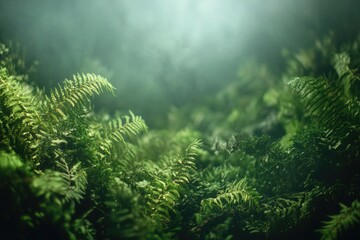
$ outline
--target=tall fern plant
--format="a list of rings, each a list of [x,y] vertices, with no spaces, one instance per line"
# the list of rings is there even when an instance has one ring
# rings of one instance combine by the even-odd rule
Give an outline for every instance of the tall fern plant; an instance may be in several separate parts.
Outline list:
[[[114,87],[103,77],[93,74],[78,74],[52,90],[49,95],[43,91],[33,88],[17,76],[9,72],[8,61],[0,61],[0,146],[2,150],[15,153],[23,159],[26,166],[31,166],[32,172],[29,176],[33,184],[29,187],[35,189],[32,193],[36,196],[43,196],[47,199],[52,199],[58,204],[58,208],[69,214],[70,219],[75,219],[77,229],[66,229],[66,235],[71,238],[77,232],[92,228],[88,218],[99,222],[104,216],[100,210],[105,206],[103,202],[98,203],[103,197],[113,175],[110,166],[114,158],[114,151],[118,150],[119,154],[126,152],[128,142],[134,136],[146,131],[147,127],[141,117],[134,115],[131,111],[129,116],[115,118],[106,122],[100,120],[93,114],[92,97],[106,91],[113,93]],[[28,219],[27,223],[35,225],[39,222],[33,214],[18,213]],[[44,204],[43,218],[48,217],[47,210]],[[2,51],[0,57],[4,57],[7,51]],[[28,206],[28,208],[36,210],[36,206]],[[18,202],[23,197],[19,193]],[[55,214],[53,218],[60,218]],[[99,209],[100,213],[94,210]],[[77,218],[73,218],[76,214]]]

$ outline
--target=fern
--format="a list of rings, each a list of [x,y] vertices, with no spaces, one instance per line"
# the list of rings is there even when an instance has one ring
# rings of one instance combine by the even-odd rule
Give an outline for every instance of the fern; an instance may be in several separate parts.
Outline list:
[[[86,173],[85,171],[80,169],[80,163],[75,164],[74,166],[70,168],[67,163],[64,159],[60,158],[60,159],[57,163],[57,165],[61,171],[60,175],[62,179],[62,181],[66,187],[65,193],[64,202],[71,201],[69,200],[74,200],[78,202],[82,199],[85,193],[87,181],[86,178]]]
[[[0,143],[2,149],[13,150],[26,160],[31,160],[34,164],[32,169],[20,161],[9,162],[1,156],[0,168],[1,172],[7,172],[9,176],[4,176],[6,183],[13,175],[15,188],[10,184],[0,186],[15,202],[12,206],[19,209],[16,216],[24,220],[19,224],[17,220],[9,224],[18,225],[25,224],[31,235],[35,239],[45,239],[41,234],[46,234],[45,226],[50,226],[50,230],[61,234],[57,237],[68,239],[82,238],[91,239],[97,230],[97,236],[116,238],[119,234],[123,237],[137,237],[145,234],[140,234],[139,227],[147,225],[143,221],[136,219],[145,215],[140,212],[142,208],[135,197],[139,194],[129,187],[125,188],[112,189],[113,178],[122,174],[117,170],[128,171],[126,164],[118,164],[122,159],[135,157],[135,148],[128,147],[128,142],[136,135],[147,130],[147,126],[141,117],[137,116],[130,112],[129,116],[119,117],[112,119],[105,123],[98,121],[91,112],[91,101],[93,96],[105,91],[113,92],[114,88],[106,79],[94,74],[79,74],[51,91],[49,95],[42,91],[32,89],[24,82],[19,81],[24,78],[10,75],[5,63],[0,59]],[[107,227],[108,232],[104,234],[104,217],[110,217],[112,226]],[[121,204],[117,204],[122,193],[129,193]],[[132,200],[132,206],[127,209],[126,200]],[[5,51],[0,44],[0,55]],[[106,192],[111,199],[107,202]],[[3,205],[1,211],[6,210]],[[117,227],[121,221],[121,228]],[[83,216],[78,219],[74,216]],[[116,209],[110,208],[116,205]],[[111,213],[106,211],[110,209]]]
[[[72,109],[77,109],[87,107],[91,99],[90,99],[94,94],[98,95],[105,90],[113,93],[114,87],[104,78],[98,75],[92,74],[78,74],[73,76],[73,80],[65,80],[63,86],[59,85],[58,87],[51,91],[50,97],[46,97],[46,102],[48,106],[48,113],[56,119],[60,117],[60,120],[66,118],[66,114]],[[52,114],[57,112],[57,116]]]
[[[111,120],[104,124],[99,126],[103,128],[99,132],[99,140],[100,144],[99,146],[100,150],[98,153],[100,157],[103,157],[111,154],[111,149],[115,147],[117,142],[121,146],[126,146],[126,138],[130,137],[135,136],[141,133],[147,131],[147,127],[143,119],[139,116],[134,115],[130,110],[130,116],[127,115],[123,116],[124,120],[120,117]]]
[[[125,120],[125,122],[119,117],[109,122],[108,125],[107,129],[105,129],[106,133],[106,137],[116,142],[126,143],[125,142],[124,136],[125,137],[135,136],[140,133],[147,130],[147,126],[145,124],[143,120],[140,116],[135,116],[130,110],[130,116],[124,116]]]
[[[332,149],[342,149],[345,151],[351,150],[355,157],[359,156],[358,144],[360,140],[360,126],[359,122],[360,118],[360,102],[355,98],[347,96],[341,88],[323,78],[297,78],[290,83],[293,87],[305,100],[307,109],[309,114],[315,117],[319,124],[326,132],[326,138]]]
[[[200,145],[200,140],[196,140],[191,143],[185,151],[184,157],[176,158],[174,162],[170,169],[171,169],[170,174],[171,172],[170,181],[165,181],[165,179],[156,178],[155,182],[155,186],[153,190],[154,195],[151,201],[155,207],[152,214],[158,211],[162,211],[168,215],[169,210],[174,210],[173,208],[176,202],[175,200],[180,197],[180,192],[181,188],[190,182],[191,174],[195,169],[195,158]]]
[[[60,106],[65,104],[69,104],[73,107],[80,103],[85,103],[91,99],[88,97],[92,97],[95,93],[99,95],[105,89],[112,93],[113,93],[114,87],[104,78],[98,75],[92,74],[81,74],[83,75],[78,74],[73,76],[73,80],[65,80],[63,87],[59,86],[58,89],[53,90],[51,94],[51,101],[54,105],[58,105]]]
[[[195,164],[194,162],[200,147],[200,141],[195,139],[187,148],[183,156],[174,158],[170,166],[169,171],[154,177],[153,181],[149,187],[149,192],[146,198],[148,211],[148,215],[152,220],[158,234],[164,234],[159,232],[162,228],[164,231],[170,223],[176,221],[175,219],[179,219],[180,215],[176,207],[181,196],[188,183],[191,181],[191,175],[195,169]]]
[[[298,95],[291,94],[288,88],[271,92],[257,84],[250,84],[248,90],[262,97],[251,100],[238,98],[238,89],[245,86],[239,82],[230,87],[215,99],[216,103],[214,109],[201,109],[183,112],[180,117],[189,117],[195,121],[182,131],[175,132],[176,126],[168,124],[174,130],[154,130],[142,135],[147,129],[144,120],[131,112],[127,115],[113,117],[92,113],[92,99],[104,91],[113,92],[114,88],[106,79],[94,74],[79,74],[50,91],[48,95],[43,91],[34,90],[16,76],[0,61],[0,148],[18,153],[21,158],[0,151],[0,189],[2,193],[0,204],[5,215],[1,220],[6,223],[6,215],[14,213],[14,225],[31,233],[30,237],[37,239],[45,238],[38,232],[48,229],[65,239],[136,239],[267,239],[291,238],[294,234],[307,229],[305,234],[314,233],[312,227],[319,223],[320,211],[332,206],[331,202],[358,198],[360,127],[359,123],[360,105],[358,97],[358,73],[351,67],[350,57],[345,52],[332,57],[338,77],[326,73],[327,78],[304,77],[293,80],[289,85]],[[350,208],[342,205],[340,213],[332,217],[319,231],[325,239],[333,239],[359,221],[359,201],[354,201]],[[273,90],[272,74],[263,66],[259,66],[258,72],[253,73],[253,64],[249,64],[240,74],[249,83],[253,80],[271,78],[267,85]],[[296,63],[303,65],[298,69],[295,63],[293,70],[312,71],[318,55],[308,50],[296,56]],[[280,145],[270,136],[258,136],[264,133],[278,132],[275,138],[281,137],[283,124],[294,127],[285,145]],[[245,124],[244,132],[255,135],[236,134],[231,129]],[[233,134],[229,141],[220,140],[226,133]],[[342,190],[334,191],[331,184],[336,181]],[[277,106],[285,98],[288,104],[279,110]],[[327,181],[319,172],[329,175],[334,181]],[[205,139],[204,149],[200,140],[191,141],[200,137]],[[206,133],[194,131],[194,128],[202,130],[208,129]],[[351,174],[346,171],[345,165],[352,170]],[[29,160],[37,165],[30,167]],[[285,93],[292,97],[282,98]],[[228,116],[224,119],[223,108]],[[0,53],[5,50],[0,44]],[[9,211],[6,205],[13,206]],[[246,114],[241,113],[243,107]],[[345,179],[341,174],[348,175]]]
[[[297,78],[289,83],[301,96],[307,100],[307,104],[306,107],[309,114],[316,114],[321,124],[323,124],[329,129],[339,129],[343,128],[347,121],[340,121],[340,119],[350,119],[346,115],[346,107],[345,100],[341,91],[340,91],[334,86],[330,82],[323,78]],[[333,121],[335,117],[337,121]]]
[[[358,98],[359,89],[357,85],[359,83],[360,79],[360,78],[356,71],[350,68],[350,57],[348,53],[344,52],[338,54],[335,54],[333,61],[334,61],[334,67],[340,79],[344,89],[345,96],[349,98],[354,97]]]
[[[218,195],[214,198],[210,198],[202,200],[201,205],[201,210],[206,211],[214,209],[214,207],[224,209],[230,206],[234,206],[245,203],[247,206],[251,207],[255,206],[259,204],[260,194],[250,187],[248,185],[246,178],[244,178],[238,181],[233,182],[230,186],[226,188],[225,192]]]
[[[176,161],[172,169],[172,175],[175,183],[181,185],[185,185],[189,183],[191,175],[190,174],[194,172],[196,168],[195,160],[198,154],[199,148],[200,150],[201,141],[199,140],[195,140],[189,145],[185,151],[185,152],[184,156]]]
[[[39,104],[30,91],[25,89],[21,84],[12,77],[1,74],[0,77],[0,111],[7,117],[1,116],[2,129],[6,130],[6,136],[9,140],[11,145],[21,154],[32,160],[36,163],[39,157],[38,148],[38,135],[40,128],[41,130],[42,123],[38,107],[35,107]]]
[[[339,214],[330,216],[330,220],[324,222],[324,226],[321,229],[317,230],[322,236],[321,235],[321,240],[333,240],[338,239],[342,232],[346,231],[349,227],[359,224],[360,220],[360,202],[356,200],[354,201],[353,201],[350,207],[348,207],[342,204],[340,204],[341,209]]]
[[[107,238],[114,239],[145,239],[146,230],[148,228],[145,216],[143,216],[141,211],[142,209],[139,205],[139,194],[131,190],[129,186],[118,178],[114,178],[107,194],[105,204],[108,212],[105,221],[106,226],[106,230],[105,234]]]

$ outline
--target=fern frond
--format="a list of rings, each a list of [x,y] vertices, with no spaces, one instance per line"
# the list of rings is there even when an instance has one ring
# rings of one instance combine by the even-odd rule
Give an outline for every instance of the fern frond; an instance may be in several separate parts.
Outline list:
[[[105,205],[108,209],[108,214],[105,219],[106,225],[106,229],[105,234],[107,239],[145,239],[145,233],[147,229],[146,220],[142,214],[141,209],[139,205],[139,195],[135,192],[125,183],[118,178],[114,178],[112,184],[106,197]]]
[[[144,120],[139,116],[134,115],[130,110],[130,116],[124,115],[125,122],[119,117],[113,120],[108,123],[107,134],[108,138],[116,142],[126,143],[124,137],[128,137],[135,136],[138,134],[147,130],[147,126],[145,124]]]
[[[103,157],[103,156],[111,154],[111,150],[114,146],[114,142],[119,143],[123,146],[126,145],[126,138],[129,137],[135,136],[143,132],[147,131],[147,127],[143,119],[139,116],[134,115],[130,110],[130,116],[127,115],[122,118],[118,117],[110,121],[103,126],[100,142],[100,151],[99,155]]]
[[[1,117],[2,128],[6,130],[6,135],[10,140],[11,144],[20,155],[23,155],[27,158],[31,159],[36,162],[38,158],[38,138],[39,130],[42,126],[42,122],[39,114],[38,103],[36,99],[29,90],[25,89],[22,84],[11,77],[6,77],[2,75],[0,77],[0,109],[7,117],[5,118]]]
[[[152,197],[147,198],[147,203],[150,207],[150,214],[151,218],[161,221],[157,224],[161,223],[168,222],[170,218],[170,214],[176,214],[175,205],[176,201],[180,196],[180,195],[177,189],[174,185],[159,178],[155,178],[152,184],[149,189],[151,192]]]
[[[195,160],[199,150],[201,142],[200,140],[195,140],[185,149],[184,155],[180,157],[178,156],[174,158],[174,160],[169,167],[169,171],[164,173],[169,173],[170,177],[165,174],[157,174],[149,187],[149,194],[147,197],[147,204],[149,208],[149,216],[160,224],[167,224],[172,219],[179,216],[179,211],[175,208],[180,198],[184,188],[191,181],[193,171],[195,170]]]
[[[255,206],[259,204],[260,194],[256,190],[248,186],[246,178],[244,178],[239,181],[234,181],[225,191],[225,192],[218,195],[214,198],[205,199],[201,201],[201,207],[202,211],[210,210],[216,208],[223,209],[230,205],[236,205],[240,204],[245,203],[249,206]]]
[[[339,87],[323,78],[297,78],[289,83],[295,91],[299,93],[305,101],[307,110],[310,115],[314,116],[320,125],[326,132],[326,137],[329,141],[329,145],[334,149],[338,149],[340,145],[346,151],[351,150],[356,157],[359,156],[358,147],[360,132],[360,103],[356,97],[346,96],[348,95],[344,92],[349,90],[339,88]]]
[[[306,108],[309,114],[313,114],[318,115],[319,121],[320,123],[325,125],[329,129],[338,129],[343,127],[349,117],[346,117],[346,103],[342,93],[339,89],[329,83],[326,79],[320,78],[314,78],[306,77],[304,78],[297,78],[289,83],[293,88],[297,92],[306,100]],[[334,117],[338,121],[334,121]],[[341,120],[340,122],[339,117]]]
[[[102,77],[98,75],[87,73],[89,74],[78,74],[73,76],[73,80],[66,79],[63,84],[63,86],[59,85],[58,87],[51,91],[50,97],[47,97],[47,102],[50,103],[48,107],[49,109],[49,113],[56,113],[58,118],[66,118],[66,114],[67,110],[80,106],[83,107],[88,106],[91,97],[96,94],[98,95],[105,90],[113,93],[114,87],[109,83],[107,79]]]
[[[82,199],[85,193],[87,181],[86,177],[86,173],[85,171],[80,169],[80,163],[75,164],[74,166],[70,168],[67,163],[63,158],[59,158],[61,160],[57,161],[57,165],[61,171],[60,174],[63,183],[66,188],[66,189],[64,193],[64,201],[66,202],[70,200],[74,200],[78,202]]]
[[[360,76],[353,70],[350,67],[350,56],[345,52],[341,52],[343,53],[335,54],[334,59],[334,67],[339,77],[344,88],[344,92],[347,97],[352,97],[352,94],[354,97],[358,97],[359,90],[356,85],[360,80]]]
[[[356,200],[354,201],[353,201],[350,207],[345,206],[345,205],[340,203],[341,210],[339,211],[341,212],[336,215],[334,215],[330,216],[330,220],[324,222],[324,226],[320,229],[316,231],[322,234],[321,240],[333,240],[337,239],[339,235],[341,235],[342,232],[346,231],[349,227],[359,223],[360,221],[360,202]]]
[[[174,182],[178,184],[188,184],[190,181],[191,173],[196,170],[196,167],[195,160],[198,154],[201,145],[201,141],[197,139],[196,139],[189,145],[185,151],[185,152],[184,156],[176,161],[172,173],[174,178]]]

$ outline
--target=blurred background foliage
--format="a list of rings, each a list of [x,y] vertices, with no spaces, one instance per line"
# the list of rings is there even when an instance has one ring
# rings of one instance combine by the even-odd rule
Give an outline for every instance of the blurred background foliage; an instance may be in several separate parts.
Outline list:
[[[229,0],[222,1],[208,0],[191,1],[139,0],[109,0],[105,1],[87,0],[68,0],[58,1],[36,0],[0,0],[0,42],[12,41],[13,45],[20,45],[24,62],[31,63],[32,68],[24,67],[35,85],[48,89],[77,72],[92,72],[105,76],[117,88],[115,101],[111,96],[103,96],[97,100],[96,109],[110,111],[131,109],[145,118],[150,127],[161,128],[167,124],[167,116],[181,109],[201,106],[193,121],[202,121],[207,118],[211,107],[217,111],[219,116],[212,114],[210,118],[224,118],[220,108],[229,115],[227,121],[230,125],[236,122],[249,127],[249,131],[255,131],[254,120],[272,118],[271,102],[276,98],[276,92],[272,91],[265,94],[266,90],[280,84],[282,80],[281,72],[287,71],[289,76],[308,74],[311,69],[306,72],[299,69],[293,69],[290,64],[285,64],[291,58],[311,67],[311,61],[318,60],[308,52],[299,50],[308,48],[332,31],[334,44],[353,39],[357,32],[353,29],[360,25],[360,18],[357,11],[360,6],[360,2],[355,0],[334,1],[330,0],[302,0],[243,1]],[[266,101],[268,106],[255,116],[259,101]],[[245,117],[244,122],[238,121],[242,113]],[[28,71],[36,67],[38,71]]]

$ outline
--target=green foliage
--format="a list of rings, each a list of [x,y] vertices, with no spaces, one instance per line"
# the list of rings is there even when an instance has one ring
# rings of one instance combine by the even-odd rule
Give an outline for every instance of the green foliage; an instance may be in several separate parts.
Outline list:
[[[60,175],[63,183],[66,187],[64,201],[74,200],[78,202],[82,199],[85,192],[87,182],[86,173],[84,170],[80,169],[80,163],[75,164],[75,165],[70,168],[64,159],[60,159],[57,163],[57,165],[61,171]]]
[[[308,77],[295,77],[289,84],[279,85],[264,64],[254,69],[255,61],[243,66],[238,75],[245,81],[223,90],[215,99],[216,106],[174,110],[169,116],[169,129],[148,130],[144,120],[130,111],[128,115],[93,113],[92,97],[105,91],[113,92],[113,87],[105,78],[92,74],[76,75],[48,93],[31,87],[8,69],[7,64],[1,62],[0,83],[0,166],[1,216],[1,226],[6,227],[5,238],[22,238],[29,236],[36,239],[249,239],[315,239],[318,228],[324,239],[335,239],[353,231],[351,227],[359,222],[360,163],[359,75],[353,65],[360,62],[354,53],[358,48],[359,39],[338,51],[328,37],[316,43],[315,47],[294,55],[287,54],[289,67],[283,78],[288,81],[290,72],[306,73]],[[352,203],[350,207],[342,206],[339,214],[335,215],[320,228],[321,221],[336,208],[339,202]],[[317,76],[318,68],[316,58],[325,71],[322,77]],[[269,76],[266,87],[258,83]]]
[[[349,227],[354,225],[358,225],[360,220],[360,203],[356,200],[354,201],[353,201],[350,207],[345,206],[345,205],[340,203],[341,210],[340,211],[337,215],[334,215],[330,216],[330,220],[324,222],[324,226],[320,229],[317,231],[321,233],[321,239],[324,240],[329,240],[338,239],[342,232],[346,231]]]
[[[105,90],[112,92],[113,88],[107,80],[99,76],[91,74],[77,75],[51,91],[49,95],[39,90],[35,90],[11,75],[3,68],[0,87],[1,95],[1,130],[4,134],[1,137],[2,148],[14,151],[23,158],[30,160],[31,166],[26,168],[27,174],[32,179],[29,184],[24,183],[30,194],[22,194],[18,190],[13,193],[13,197],[29,205],[26,212],[19,212],[17,217],[26,219],[29,235],[39,238],[45,238],[40,234],[47,234],[44,223],[48,222],[60,232],[59,238],[108,238],[145,239],[168,238],[176,233],[175,223],[181,221],[178,202],[185,195],[188,185],[193,181],[192,176],[196,170],[195,158],[200,147],[200,141],[196,140],[189,145],[191,136],[185,131],[175,135],[166,153],[163,143],[144,140],[140,145],[147,144],[140,149],[134,137],[148,129],[142,118],[130,112],[128,116],[119,116],[112,118],[92,114],[91,100],[94,94],[99,94]],[[15,228],[21,223],[9,222],[10,229]],[[160,154],[150,155],[156,146]],[[29,202],[25,196],[33,196],[34,201]],[[16,234],[9,231],[9,237],[16,237]],[[159,173],[164,166],[165,170],[161,175]],[[166,138],[164,143],[169,143],[169,138]],[[21,207],[15,205],[13,210]],[[4,204],[2,210],[7,209]],[[178,216],[177,221],[172,218]],[[11,172],[9,177],[15,173]]]
[[[294,84],[294,89],[306,100],[306,110],[319,125],[321,127],[325,130],[327,141],[331,148],[341,151],[348,151],[348,159],[352,158],[351,162],[359,157],[358,146],[360,138],[359,112],[360,108],[360,103],[358,100],[357,95],[351,96],[346,93],[350,90],[346,86],[347,82],[341,82],[340,88],[336,86],[337,82],[333,83],[321,78],[304,78],[295,80],[290,84]]]
[[[246,134],[236,134],[227,141],[219,140],[209,149],[198,174],[198,184],[195,189],[201,193],[195,195],[202,204],[198,204],[198,211],[192,232],[198,239],[223,239],[227,238],[264,239],[294,238],[298,233],[304,238],[316,238],[315,231],[321,220],[320,216],[325,216],[341,199],[352,200],[358,198],[359,170],[358,156],[359,151],[358,84],[358,73],[349,66],[353,64],[347,56],[352,55],[355,44],[346,50],[349,54],[337,54],[335,48],[327,37],[324,41],[316,43],[316,55],[311,48],[302,58],[290,62],[292,70],[288,72],[296,71],[299,75],[301,69],[311,76],[296,78],[282,88],[273,88],[264,99],[275,114],[278,123],[282,124],[285,131],[278,141],[274,141],[274,136],[250,136]],[[252,206],[248,206],[234,186],[246,178],[246,186],[250,186],[257,194],[259,201]],[[329,69],[323,77],[316,77],[316,73],[319,69],[316,62],[306,57],[315,55],[323,60],[318,62]],[[280,129],[275,125],[270,125],[272,129]]]
[[[106,90],[113,93],[114,87],[104,78],[100,76],[93,74],[79,74],[73,76],[73,80],[65,80],[62,87],[61,85],[51,91],[50,97],[47,97],[45,102],[48,106],[47,114],[51,114],[57,113],[61,119],[57,120],[60,121],[67,116],[63,112],[67,110],[69,115],[69,109],[77,110],[83,108],[88,108],[91,98],[95,94],[99,95],[103,90]],[[56,115],[49,115],[51,116],[56,119]]]
[[[13,146],[19,152],[27,157],[35,160],[37,157],[37,138],[36,134],[39,130],[40,120],[40,115],[38,106],[38,102],[28,90],[23,87],[21,82],[17,81],[14,77],[8,75],[5,68],[0,75],[0,94],[1,98],[0,105],[1,105],[0,110],[2,114],[2,128],[4,132],[1,141],[8,142],[10,146]]]
[[[182,156],[165,157],[163,161],[163,170],[156,168],[152,172],[148,172],[150,179],[147,189],[143,189],[145,196],[146,213],[151,219],[153,228],[155,226],[155,234],[162,238],[167,238],[162,231],[166,232],[167,226],[171,226],[171,222],[181,221],[180,214],[177,208],[178,203],[182,197],[186,194],[186,187],[192,180],[192,175],[195,171],[195,158],[199,150],[200,144],[200,140],[195,140],[186,148]],[[160,175],[158,171],[164,171]]]
[[[92,96],[106,90],[112,92],[114,87],[103,77],[92,74],[86,74],[74,76],[73,80],[65,80],[64,84],[51,91],[49,96],[42,91],[32,88],[7,69],[8,60],[4,60],[1,67],[0,90],[1,148],[10,151],[14,151],[22,158],[26,160],[24,164],[15,158],[11,161],[7,155],[2,159],[2,171],[8,172],[2,177],[14,178],[15,183],[14,187],[2,185],[4,192],[10,191],[7,198],[13,199],[13,204],[7,201],[0,207],[4,213],[11,215],[11,211],[18,212],[14,217],[15,221],[10,221],[7,236],[14,238],[22,237],[15,232],[10,231],[20,225],[25,229],[21,234],[28,234],[38,239],[42,239],[53,230],[57,238],[85,238],[92,239],[98,226],[91,223],[89,219],[100,219],[105,216],[93,210],[103,207],[104,203],[97,204],[103,198],[101,188],[108,189],[112,174],[108,164],[102,164],[113,160],[110,151],[121,136],[123,148],[126,144],[125,137],[130,137],[138,134],[146,130],[146,125],[142,119],[130,112],[130,117],[125,116],[125,124],[121,122],[120,117],[107,124],[97,120],[91,113],[92,108],[91,104]],[[108,150],[104,151],[103,139]],[[16,172],[25,172],[17,176]],[[1,223],[5,223],[6,219],[1,219]],[[8,52],[3,49],[2,54]],[[22,218],[26,222],[19,222]],[[99,155],[104,163],[100,162]]]
[[[232,183],[231,185],[226,188],[225,192],[218,195],[214,198],[204,199],[201,203],[201,207],[202,211],[206,211],[206,209],[210,209],[210,211],[215,207],[222,209],[226,206],[228,207],[232,205],[236,205],[241,203],[245,203],[250,207],[258,205],[260,196],[255,190],[247,186],[246,179],[241,179],[240,181]]]
[[[135,116],[130,110],[130,116],[124,115],[125,123],[120,116],[113,119],[104,124],[99,136],[99,141],[101,141],[100,146],[101,151],[99,152],[101,157],[104,157],[104,154],[111,154],[111,148],[113,148],[117,145],[113,143],[117,143],[123,145],[127,145],[125,138],[128,137],[135,136],[147,130],[147,126],[143,120],[140,116]]]
[[[139,199],[140,195],[135,192],[125,183],[118,178],[115,178],[110,187],[105,204],[109,211],[108,215],[106,217],[105,223],[107,227],[105,235],[111,239],[145,239],[146,233],[149,227],[147,225],[146,219],[141,210],[143,210],[139,204]]]
[[[78,218],[74,215],[74,206],[72,202],[66,203],[62,200],[66,199],[67,187],[63,181],[61,173],[49,170],[40,175],[35,174],[28,165],[21,160],[18,156],[13,153],[9,153],[1,152],[0,156],[1,196],[1,206],[2,214],[0,220],[4,230],[2,233],[4,238],[9,239],[22,239],[26,238],[43,239],[49,238],[58,239],[74,239],[77,237],[85,236],[92,231],[91,225],[86,219]]]

